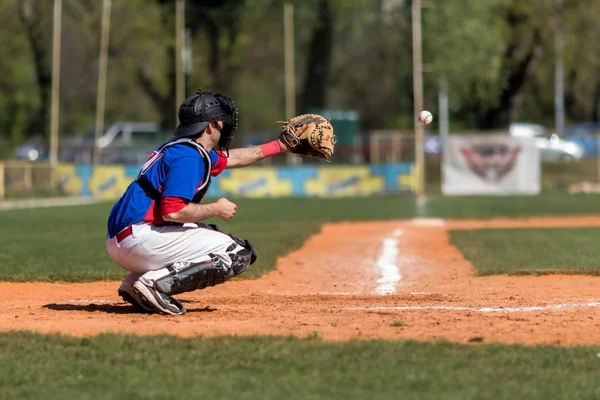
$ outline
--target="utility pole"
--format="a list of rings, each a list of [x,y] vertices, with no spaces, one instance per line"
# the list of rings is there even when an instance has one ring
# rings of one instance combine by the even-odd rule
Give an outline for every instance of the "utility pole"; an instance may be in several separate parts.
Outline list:
[[[62,2],[62,0],[54,0],[53,31],[53,45],[52,68],[52,91],[51,114],[50,147],[50,163],[53,171],[52,176],[54,180],[54,170],[58,163],[58,139],[59,121],[60,81],[61,47]]]
[[[424,130],[422,125],[415,120],[419,112],[423,110],[423,76],[421,24],[421,0],[412,0],[412,36],[413,58],[414,113],[415,139],[415,164],[417,176],[416,193],[420,198],[424,194],[425,188],[425,170],[423,140],[424,138]]]
[[[558,12],[558,22],[555,31],[555,130],[558,135],[564,135],[564,111],[565,107],[564,100],[564,77],[563,54],[563,39],[564,35],[563,30],[563,4],[562,0],[556,0],[556,4]]]
[[[284,5],[284,48],[285,82],[285,100],[286,118],[292,118],[295,113],[295,80],[294,57],[294,24],[293,20],[294,6],[288,0]]]
[[[178,118],[178,109],[185,99],[185,87],[184,64],[184,59],[185,25],[185,0],[177,0],[176,5],[176,33],[175,31],[176,39],[176,85],[175,126],[177,126]]]
[[[440,78],[439,99],[439,122],[440,136],[442,139],[446,138],[449,132],[449,108],[448,89],[448,85],[447,78],[444,76]]]
[[[103,0],[103,7],[100,50],[99,63],[99,69],[97,93],[97,104],[94,147],[94,154],[93,161],[94,165],[100,164],[101,154],[101,150],[99,146],[99,140],[103,134],[104,130],[104,122],[105,110],[108,55],[110,27],[111,9],[112,0]]]
[[[285,99],[286,119],[289,119],[295,116],[296,110],[295,98],[296,98],[295,88],[294,43],[294,5],[288,0],[284,4],[283,10],[284,26],[284,57],[285,79]],[[287,154],[287,164],[297,165],[301,163],[301,159],[291,154]]]

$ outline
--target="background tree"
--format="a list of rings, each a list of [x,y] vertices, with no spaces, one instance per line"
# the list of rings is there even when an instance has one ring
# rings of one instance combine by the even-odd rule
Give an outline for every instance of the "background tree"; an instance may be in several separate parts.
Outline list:
[[[447,77],[451,111],[451,129],[501,129],[516,120],[536,122],[552,127],[554,119],[555,28],[561,17],[564,27],[564,56],[567,123],[600,120],[600,53],[599,34],[600,2],[589,0],[563,0],[564,9],[557,9],[556,0],[452,0],[435,0],[423,10],[424,88],[425,106],[436,114],[440,77]],[[413,127],[413,92],[411,0],[294,0],[297,112],[303,112],[312,107],[357,110],[364,132],[374,129],[409,129]],[[187,78],[186,95],[199,88],[230,94],[242,110],[238,140],[245,142],[261,135],[273,136],[285,114],[283,15],[284,0],[186,0],[186,22],[192,53],[191,71]],[[106,125],[119,120],[153,121],[170,131],[175,125],[175,0],[130,0],[113,2],[107,85]],[[0,2],[0,130],[1,143],[13,145],[35,135],[47,135],[50,109],[52,32],[52,2],[45,0],[4,0]],[[102,2],[97,0],[63,0],[61,106],[60,126],[61,136],[79,135],[93,127],[95,117]]]
[[[316,23],[312,31],[310,42],[305,59],[306,65],[304,82],[300,99],[298,112],[307,112],[311,107],[318,108],[324,108],[326,105],[326,99],[327,89],[329,85],[329,78],[335,20],[330,0],[319,0],[316,5],[317,9],[317,14]]]
[[[24,0],[15,4],[16,8],[17,14],[23,26],[26,40],[27,40],[31,54],[31,59],[35,68],[35,76],[38,88],[37,92],[39,100],[37,109],[29,118],[29,122],[26,131],[40,134],[44,134],[47,130],[49,116],[52,80],[51,57],[51,18],[52,3],[47,1],[39,0]]]

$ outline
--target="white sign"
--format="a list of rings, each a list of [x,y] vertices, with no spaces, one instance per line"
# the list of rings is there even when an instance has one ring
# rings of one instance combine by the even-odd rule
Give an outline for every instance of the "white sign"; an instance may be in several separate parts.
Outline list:
[[[526,137],[514,137],[498,134],[488,135],[450,135],[445,138],[444,143],[442,178],[442,194],[447,195],[488,195],[539,194],[541,185],[540,168],[540,155],[534,138]]]

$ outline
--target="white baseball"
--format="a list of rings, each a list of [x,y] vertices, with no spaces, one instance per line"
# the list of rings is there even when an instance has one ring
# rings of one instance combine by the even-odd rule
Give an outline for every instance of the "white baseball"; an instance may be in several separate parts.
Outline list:
[[[433,118],[433,115],[428,111],[424,110],[418,113],[418,121],[423,125],[428,125],[432,122]]]

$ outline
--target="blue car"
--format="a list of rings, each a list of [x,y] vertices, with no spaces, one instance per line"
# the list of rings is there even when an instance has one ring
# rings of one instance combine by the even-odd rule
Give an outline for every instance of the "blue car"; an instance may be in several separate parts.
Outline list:
[[[567,138],[583,147],[584,151],[584,157],[598,157],[598,145],[599,147],[598,135],[600,135],[600,123],[589,122],[587,123],[573,124],[565,128],[565,135]]]

